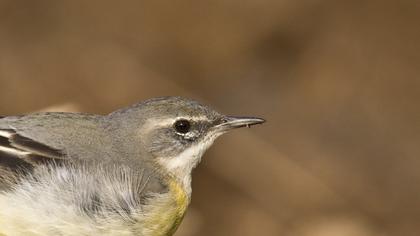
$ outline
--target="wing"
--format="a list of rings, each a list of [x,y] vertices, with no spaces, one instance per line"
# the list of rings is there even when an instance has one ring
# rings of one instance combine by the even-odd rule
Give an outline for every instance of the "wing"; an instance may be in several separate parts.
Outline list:
[[[39,164],[54,161],[58,161],[63,159],[64,155],[62,151],[55,149],[44,144],[31,139],[24,136],[12,129],[0,129],[0,168],[5,169],[11,171],[16,171],[20,169],[32,169],[33,166]]]

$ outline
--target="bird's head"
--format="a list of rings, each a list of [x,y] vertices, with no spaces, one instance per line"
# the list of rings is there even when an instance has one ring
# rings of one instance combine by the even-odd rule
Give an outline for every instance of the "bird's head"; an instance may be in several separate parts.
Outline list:
[[[252,117],[241,117],[227,116],[219,113],[207,106],[201,104],[193,100],[179,97],[164,97],[151,99],[122,111],[116,112],[122,114],[127,113],[126,116],[137,117],[141,117],[141,124],[136,131],[141,137],[141,144],[145,150],[149,153],[154,162],[168,172],[177,177],[185,178],[190,176],[191,172],[200,161],[203,154],[213,143],[217,137],[235,128],[244,127],[263,123],[264,119]]]

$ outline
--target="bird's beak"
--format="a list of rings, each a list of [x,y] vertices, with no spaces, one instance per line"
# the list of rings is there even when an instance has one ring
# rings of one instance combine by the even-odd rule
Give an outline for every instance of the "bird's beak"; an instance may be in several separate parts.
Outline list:
[[[214,127],[222,131],[227,131],[231,129],[243,127],[249,127],[253,125],[265,123],[265,120],[261,118],[251,117],[240,117],[230,116],[226,116],[221,120],[219,124]]]

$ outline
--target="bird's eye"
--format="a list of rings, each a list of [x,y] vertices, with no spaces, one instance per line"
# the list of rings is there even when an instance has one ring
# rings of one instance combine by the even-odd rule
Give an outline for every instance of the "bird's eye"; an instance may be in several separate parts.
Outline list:
[[[174,127],[177,132],[180,133],[184,134],[189,132],[191,127],[190,122],[188,120],[182,119],[180,120],[179,120],[174,123]]]

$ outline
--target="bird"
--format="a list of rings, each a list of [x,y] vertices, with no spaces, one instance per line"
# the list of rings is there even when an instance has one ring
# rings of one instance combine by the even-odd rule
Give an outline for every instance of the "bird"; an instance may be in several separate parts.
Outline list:
[[[191,99],[175,96],[168,96],[149,99],[105,115],[53,112],[1,117],[0,122],[0,236],[21,236],[60,235],[64,236],[101,235],[169,236],[174,234],[181,222],[191,200],[191,175],[193,170],[199,163],[204,153],[220,135],[236,128],[247,127],[265,122],[263,118],[230,116],[224,115],[205,105]]]

